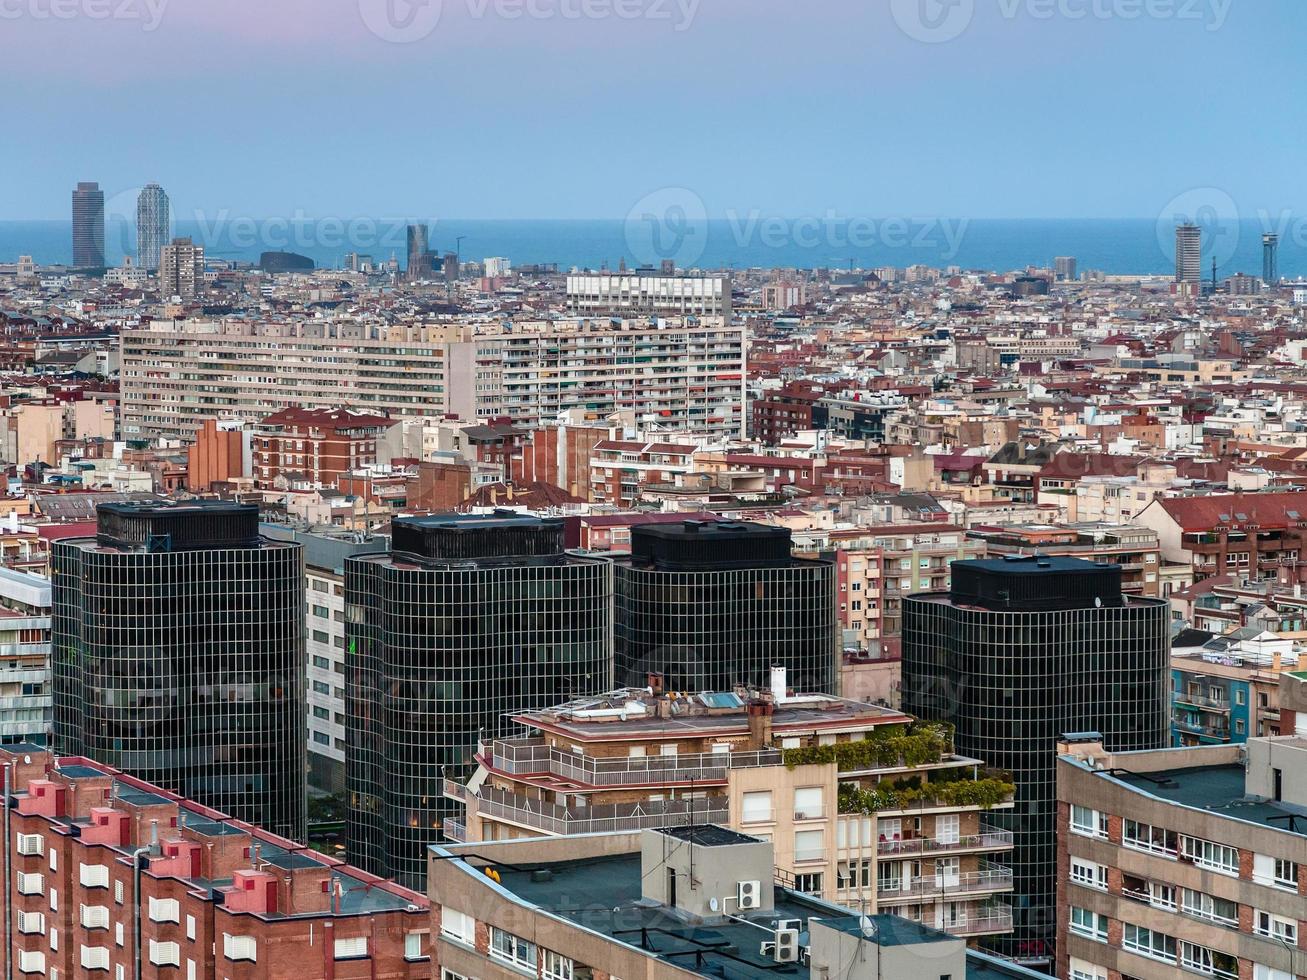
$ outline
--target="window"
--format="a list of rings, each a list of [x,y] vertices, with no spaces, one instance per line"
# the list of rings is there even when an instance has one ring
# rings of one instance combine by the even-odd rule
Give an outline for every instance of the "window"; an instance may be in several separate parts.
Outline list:
[[[805,830],[794,832],[794,861],[799,862],[819,861],[824,859],[824,830]]]
[[[17,850],[19,854],[28,856],[41,855],[44,850],[44,839],[42,835],[38,834],[19,834],[17,837]]]
[[[1236,902],[1230,901],[1187,888],[1182,890],[1182,899],[1181,910],[1185,913],[1196,917],[1210,920],[1224,925],[1238,927],[1238,906]]]
[[[90,906],[84,904],[80,905],[80,922],[86,929],[109,929],[109,915],[108,908],[104,906]]]
[[[1191,942],[1184,941],[1180,942],[1180,962],[1183,967],[1194,971],[1212,976],[1237,980],[1238,974],[1238,961],[1236,957]]]
[[[1099,864],[1078,859],[1071,858],[1071,880],[1075,883],[1100,890],[1107,890],[1107,868]]]
[[[117,904],[123,904],[123,881],[114,881],[114,899]]]
[[[196,937],[196,921],[193,915],[186,915],[186,938],[189,940],[194,941]]]
[[[1180,836],[1181,854],[1195,865],[1229,875],[1237,876],[1239,871],[1239,857],[1237,848],[1208,841],[1204,839],[1186,836]]]
[[[51,886],[49,894],[49,903],[52,911],[57,911],[59,907],[58,890]]]
[[[1254,854],[1253,880],[1259,884],[1275,886],[1296,892],[1299,872],[1297,862],[1273,857],[1269,855]]]
[[[1297,945],[1297,924],[1296,920],[1287,919],[1270,913],[1258,910],[1255,915],[1254,928],[1257,934],[1279,940],[1293,946]]]
[[[223,938],[224,957],[233,961],[244,961],[257,962],[257,944],[255,938],[251,936],[235,936],[224,933]]]
[[[1106,838],[1108,834],[1107,823],[1107,815],[1092,809],[1077,805],[1072,806],[1070,827],[1072,832],[1080,835]]]
[[[773,819],[772,810],[772,791],[744,792],[741,819],[743,823],[754,823],[769,822]]]
[[[821,787],[807,787],[803,788],[796,788],[794,792],[794,819],[798,820],[811,819],[820,819],[823,815],[823,799]]]
[[[546,980],[573,980],[574,965],[572,960],[551,950],[544,950],[542,976]]]
[[[804,894],[820,895],[823,884],[823,876],[821,872],[799,874],[795,875],[795,883],[794,890]]]
[[[1070,980],[1108,980],[1108,975],[1106,969],[1091,963],[1072,957],[1070,961]]]
[[[26,912],[19,910],[18,915],[18,931],[23,934],[45,934],[46,922],[44,913],[38,912]]]
[[[1108,935],[1108,925],[1106,917],[1078,907],[1072,907],[1070,911],[1070,927],[1071,931],[1083,936],[1099,941],[1106,942]]]
[[[326,658],[315,654],[312,658],[312,663],[315,668],[326,670],[330,670],[331,666],[329,660]]]
[[[448,906],[443,906],[441,917],[441,932],[444,936],[458,940],[469,945],[473,945],[475,941],[475,920],[470,916]]]
[[[88,947],[83,945],[80,950],[80,963],[83,968],[89,970],[109,970],[109,950],[105,947]]]
[[[149,946],[149,962],[154,965],[163,966],[180,966],[180,951],[179,944],[175,942],[160,942],[150,939]]]
[[[405,934],[405,950],[404,955],[406,960],[413,961],[427,959],[427,955],[423,952],[424,940],[427,934],[423,931],[411,931]]]
[[[513,934],[491,926],[490,931],[490,957],[504,962],[528,968],[534,971],[537,967],[537,949],[535,945]]]
[[[960,839],[960,818],[958,814],[943,814],[936,817],[935,825],[936,841],[942,845],[948,845],[957,844]]]
[[[17,888],[19,893],[25,895],[38,895],[44,893],[44,879],[41,873],[25,873],[19,872],[17,876]]]
[[[1260,964],[1254,964],[1253,969],[1253,980],[1295,980],[1293,974],[1264,966]]]
[[[334,944],[334,960],[362,959],[368,957],[368,940],[366,936],[359,937],[337,938]]]
[[[18,970],[23,973],[45,973],[45,956],[43,952],[37,951],[18,951]]]
[[[180,908],[177,899],[159,899],[152,896],[149,899],[149,909],[148,913],[150,920],[156,922],[180,923]]]
[[[901,862],[880,862],[877,866],[877,892],[895,892],[901,889],[902,881]]]
[[[106,865],[90,865],[83,863],[80,866],[80,883],[85,887],[102,887],[107,888],[109,884],[109,871]]]
[[[1177,834],[1173,831],[1128,819],[1123,821],[1123,847],[1170,856],[1177,855]]]
[[[1176,954],[1176,944],[1173,937],[1125,922],[1123,932],[1123,948],[1153,958],[1174,961]]]

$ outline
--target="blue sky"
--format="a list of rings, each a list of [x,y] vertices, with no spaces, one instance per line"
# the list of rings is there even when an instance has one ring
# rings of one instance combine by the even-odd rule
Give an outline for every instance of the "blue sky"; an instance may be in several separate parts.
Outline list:
[[[405,0],[0,0],[0,87],[5,99],[0,219],[66,218],[70,190],[79,179],[99,180],[109,197],[154,180],[168,188],[178,213],[250,215],[623,218],[641,198],[667,187],[689,189],[713,216],[752,212],[781,215],[960,215],[970,217],[1154,217],[1175,197],[1195,188],[1218,188],[1244,213],[1307,209],[1302,168],[1305,81],[1298,41],[1307,34],[1307,3],[1286,0],[444,0],[434,27]]]

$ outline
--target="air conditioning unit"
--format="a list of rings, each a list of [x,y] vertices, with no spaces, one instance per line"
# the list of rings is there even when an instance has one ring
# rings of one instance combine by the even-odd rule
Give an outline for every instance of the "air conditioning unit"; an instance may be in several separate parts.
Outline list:
[[[740,910],[749,910],[759,908],[761,900],[761,881],[742,881],[737,884],[737,905]]]
[[[802,920],[798,919],[778,919],[775,925],[776,931],[784,931],[791,930],[797,932],[801,931],[802,927]]]
[[[775,960],[779,963],[788,963],[797,962],[799,955],[799,931],[791,929],[776,931],[776,939]]]
[[[763,941],[760,945],[760,956],[764,958],[774,958],[776,953],[777,944],[773,941]],[[20,917],[24,914],[20,912]]]

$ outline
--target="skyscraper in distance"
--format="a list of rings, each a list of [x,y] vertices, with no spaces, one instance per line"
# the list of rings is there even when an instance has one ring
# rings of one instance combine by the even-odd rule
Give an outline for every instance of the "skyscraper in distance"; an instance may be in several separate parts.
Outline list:
[[[606,560],[566,554],[563,544],[563,521],[499,512],[491,515],[440,515],[394,519],[391,554],[354,556],[345,560],[347,849],[353,862],[367,871],[421,888],[426,878],[426,847],[443,839],[444,822],[463,810],[456,800],[444,798],[444,777],[460,778],[471,773],[479,743],[507,733],[513,713],[604,691],[612,679],[611,627],[612,567]]]
[[[1054,269],[1056,281],[1075,281],[1077,278],[1077,261],[1075,257],[1067,256],[1059,256],[1055,258]]]
[[[96,536],[61,540],[52,549],[54,745],[61,754],[86,756],[291,839],[304,840],[306,809],[305,585],[302,544],[262,539],[257,506],[214,501],[168,502],[100,504]]]
[[[1201,284],[1203,274],[1202,265],[1202,231],[1200,226],[1186,222],[1176,226],[1176,267],[1175,282]]]
[[[1279,235],[1269,233],[1263,235],[1263,283],[1269,286],[1273,286],[1279,283],[1278,259]]]
[[[73,267],[81,269],[102,269],[106,266],[104,241],[105,235],[104,194],[97,182],[79,182],[72,194],[72,223]]]
[[[164,301],[175,296],[185,300],[193,299],[203,286],[205,261],[203,246],[196,246],[190,237],[176,238],[161,249],[159,268],[159,284],[160,296]]]
[[[150,183],[139,193],[137,205],[137,263],[147,270],[154,271],[159,268],[162,249],[169,240],[171,216],[169,197],[157,183]]]
[[[432,259],[429,250],[429,230],[426,225],[416,224],[407,226],[407,256],[406,277],[411,280],[418,280],[426,277],[433,270]]]
[[[1025,960],[1048,961],[1056,931],[1056,744],[1063,734],[1095,732],[1112,751],[1157,750],[1169,744],[1169,606],[1166,600],[1126,597],[1121,590],[1122,568],[1069,558],[1035,556],[953,562],[951,593],[916,594],[903,600],[902,675],[903,710],[923,718],[955,724],[957,751],[1012,773],[1017,787],[1016,809],[991,813],[989,820],[1013,832],[1014,934],[985,941],[995,951]]]

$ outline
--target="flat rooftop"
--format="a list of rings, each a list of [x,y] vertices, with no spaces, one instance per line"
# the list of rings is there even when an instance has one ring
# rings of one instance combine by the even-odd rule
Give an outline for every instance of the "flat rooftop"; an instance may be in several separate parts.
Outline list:
[[[1219,765],[1152,772],[1145,775],[1119,773],[1109,776],[1145,793],[1177,804],[1285,831],[1293,830],[1295,824],[1307,831],[1307,811],[1275,801],[1251,800],[1245,795],[1245,773],[1242,765]]]
[[[781,919],[800,921],[800,946],[809,944],[808,919],[820,918],[825,926],[851,933],[862,933],[862,916],[778,887],[773,910],[704,922],[641,899],[641,855],[634,853],[539,865],[514,870],[495,863],[502,887],[527,903],[689,971],[736,980],[774,980],[778,975],[808,980],[811,971],[803,963],[779,964],[760,950]],[[884,914],[871,916],[881,948],[957,940],[953,937],[905,919]],[[1034,978],[1036,974],[989,957],[968,952],[967,980]]]

